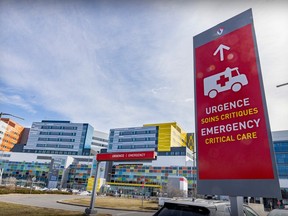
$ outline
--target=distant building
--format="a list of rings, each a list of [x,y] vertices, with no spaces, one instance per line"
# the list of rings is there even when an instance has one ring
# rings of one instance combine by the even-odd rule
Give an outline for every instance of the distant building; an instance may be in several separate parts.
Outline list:
[[[101,149],[106,149],[108,145],[108,134],[100,131],[94,131],[93,127],[86,123],[72,123],[69,121],[54,121],[44,120],[41,122],[34,122],[30,130],[26,128],[23,132],[24,135],[19,142],[23,144],[14,145],[13,151],[8,153],[0,152],[0,184],[5,182],[6,178],[15,176],[18,185],[31,185],[31,181],[34,176],[36,180],[34,185],[37,186],[53,188],[58,187],[71,188],[85,190],[88,182],[88,179],[95,174],[96,167],[95,156]],[[99,175],[100,177],[104,175],[105,164],[104,162],[99,165],[102,171]]]
[[[283,130],[285,131],[278,131],[272,132],[272,137],[275,154],[277,167],[278,175],[280,180],[280,184],[282,181],[284,185],[286,180],[286,186],[288,190],[288,130]]]
[[[8,118],[1,118],[0,123],[0,151],[2,151],[9,152],[15,145],[20,143],[22,133],[24,129],[25,128],[16,122]]]
[[[108,133],[103,132],[94,130],[92,139],[91,148],[96,150],[94,151],[98,153],[99,153],[101,149],[107,149],[108,147]]]
[[[16,152],[7,152],[2,154],[0,160],[0,166],[3,171],[0,175],[0,185],[1,183],[5,184],[8,177],[15,177],[17,180],[17,185],[27,186],[31,185],[32,178],[36,177],[35,178],[34,186],[54,188],[69,188],[85,190],[87,185],[88,180],[91,175],[93,156],[78,156],[76,155],[72,156],[64,155],[46,154],[32,153],[28,154]]]
[[[275,156],[276,162],[277,172],[278,174],[281,191],[282,196],[282,200],[280,202],[278,199],[264,198],[264,206],[266,210],[271,210],[271,206],[273,208],[279,208],[279,203],[281,208],[288,204],[288,130],[285,130],[281,131],[273,131],[272,134],[272,138]]]
[[[157,152],[157,160],[151,161],[136,161],[130,162],[126,161],[120,162],[113,162],[111,166],[107,168],[107,184],[110,185],[109,190],[125,193],[138,195],[144,192],[147,195],[154,195],[168,190],[168,179],[171,177],[179,178],[184,177],[188,180],[187,183],[190,192],[195,188],[196,182],[196,165],[193,161],[194,155],[194,138],[192,133],[187,134],[175,121],[170,123],[147,124],[142,127],[135,127],[111,129],[109,137],[108,152],[112,153],[123,152],[152,151]]]
[[[184,131],[181,128],[175,121],[170,123],[147,124],[142,127],[119,128],[110,130],[108,152],[116,152],[139,151],[148,151],[167,152],[171,151],[171,147],[187,147],[193,151],[194,143],[193,134],[189,133],[188,134]]]
[[[288,205],[288,130],[284,130],[282,131],[278,131],[272,132],[272,137],[275,154],[276,160],[277,169],[278,173],[281,191],[282,192],[283,204]]]
[[[112,152],[143,151],[157,151],[158,145],[158,129],[155,125],[151,127],[137,127],[125,128],[111,129],[110,131],[108,152]]]
[[[90,155],[91,146],[94,128],[90,124],[84,123],[72,123],[69,121],[56,121],[44,120],[41,122],[34,122],[30,130],[27,143],[23,151],[29,153],[59,154],[70,155]]]

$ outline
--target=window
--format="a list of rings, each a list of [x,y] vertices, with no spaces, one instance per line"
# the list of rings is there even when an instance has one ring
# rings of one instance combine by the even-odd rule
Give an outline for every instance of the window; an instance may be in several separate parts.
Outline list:
[[[125,132],[120,132],[119,135],[133,135],[134,133],[134,131],[123,131]]]
[[[46,147],[46,144],[37,144],[36,147]]]
[[[59,148],[68,148],[73,149],[73,145],[59,145],[58,149]]]
[[[130,145],[120,145],[119,144],[118,149],[131,149],[133,147]]]
[[[59,139],[57,138],[48,138],[48,141],[59,141]]]
[[[146,145],[135,145],[134,148],[140,149],[141,148],[146,148]]]
[[[49,132],[49,135],[61,135],[61,133],[59,132]]]
[[[69,126],[64,126],[63,129],[66,130],[77,130],[77,127]]]
[[[135,134],[146,134],[148,132],[146,131],[135,131]]]
[[[132,142],[133,140],[133,138],[121,138],[120,137],[119,142]]]
[[[93,140],[96,140],[104,142],[108,142],[108,140],[106,139],[96,137],[92,137]]]
[[[148,148],[155,148],[157,146],[155,145],[147,145]]]
[[[49,139],[47,138],[40,138],[42,137],[38,138],[38,141],[47,141]]]
[[[62,126],[51,126],[51,129],[62,129]]]
[[[146,138],[144,137],[142,138],[135,138],[135,141],[146,141]]]
[[[55,148],[59,147],[58,146],[57,144],[46,144],[46,147]]]
[[[60,139],[59,141],[64,142],[75,142],[75,139],[68,139],[62,138],[64,139]]]

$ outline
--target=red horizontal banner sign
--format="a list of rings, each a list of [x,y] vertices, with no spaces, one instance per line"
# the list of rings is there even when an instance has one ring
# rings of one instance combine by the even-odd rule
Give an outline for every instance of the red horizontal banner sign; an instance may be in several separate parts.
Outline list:
[[[127,152],[109,153],[101,153],[96,155],[96,160],[99,161],[122,161],[141,160],[155,160],[156,158],[156,152],[152,151],[148,151],[146,152]]]

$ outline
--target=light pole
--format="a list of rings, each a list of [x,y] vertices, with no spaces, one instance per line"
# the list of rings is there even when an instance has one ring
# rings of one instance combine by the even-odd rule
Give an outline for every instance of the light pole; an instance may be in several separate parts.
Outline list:
[[[145,173],[144,171],[144,176],[141,177],[142,181],[142,210],[144,205],[144,200],[145,186]]]
[[[97,190],[97,183],[98,183],[97,179],[98,173],[100,169],[99,168],[100,161],[96,161],[96,174],[95,172],[93,187],[92,194],[90,202],[90,207],[85,209],[85,213],[87,216],[91,215],[95,215],[97,214],[97,210],[94,210],[96,196]]]
[[[195,196],[196,199],[197,193],[197,188],[195,183],[196,175],[196,169],[197,171],[196,166],[196,152],[193,151],[192,153],[193,155],[193,163],[192,167],[193,166],[191,171],[192,173],[192,191],[193,189],[192,202]],[[194,171],[193,169],[195,169],[195,173]]]
[[[276,86],[277,88],[280,87],[287,85],[288,85],[288,83],[282,83],[284,84],[280,84]]]
[[[10,116],[21,119],[22,120],[24,120],[24,118],[20,117],[7,113],[0,112],[0,120],[2,117],[2,115],[6,115]]]

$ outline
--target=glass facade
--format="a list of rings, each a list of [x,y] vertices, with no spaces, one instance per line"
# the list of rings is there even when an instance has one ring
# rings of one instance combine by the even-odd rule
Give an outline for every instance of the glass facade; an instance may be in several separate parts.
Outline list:
[[[35,176],[38,182],[42,182],[43,184],[47,184],[48,180],[48,176],[50,167],[50,163],[40,163],[34,162],[28,163],[24,161],[23,162],[7,161],[1,161],[0,163],[0,167],[4,168],[3,169],[3,174],[2,178],[3,180],[8,177],[15,177],[18,181],[25,180],[31,180],[31,178]]]
[[[22,161],[24,162],[6,161],[0,161],[0,167],[4,168],[2,178],[4,183],[6,178],[11,177],[15,177],[17,180],[17,184],[30,186],[31,179],[34,177],[36,178],[35,185],[39,184],[39,186],[47,187],[51,162],[44,163],[34,162],[28,162]],[[67,178],[65,178],[65,182],[61,182],[65,188],[69,188],[85,190],[87,185],[88,178],[90,177],[91,169],[91,165],[83,164],[71,164],[67,170]],[[58,186],[60,185],[64,171],[64,167],[60,167],[58,175]]]
[[[69,171],[67,179],[67,188],[71,188],[76,189],[85,190],[87,186],[88,178],[90,177],[91,169],[91,164],[87,165],[88,164],[73,164],[69,166]]]
[[[167,187],[168,177],[175,176],[182,176],[187,178],[188,182],[188,186],[189,190],[195,187],[197,177],[196,168],[185,166],[187,167],[179,166],[151,166],[143,165],[137,164],[139,165],[114,165],[112,169],[111,178],[110,182],[108,183],[110,186],[112,191],[121,191],[127,194],[138,194],[142,193],[142,190],[145,184],[145,194],[154,195],[163,190],[163,188]]]
[[[112,129],[110,130],[109,139],[108,152],[139,151],[157,151],[158,143],[158,128],[154,126],[150,127],[136,127],[130,128]]]
[[[286,141],[278,141],[274,142],[274,148],[276,159],[278,174],[280,179],[288,179],[288,140]]]
[[[76,123],[72,123],[69,121],[48,121],[44,120],[41,122],[34,122],[30,130],[28,140],[23,152],[32,153],[53,154],[76,155],[90,155],[91,144],[94,130],[92,126],[88,124]]]

